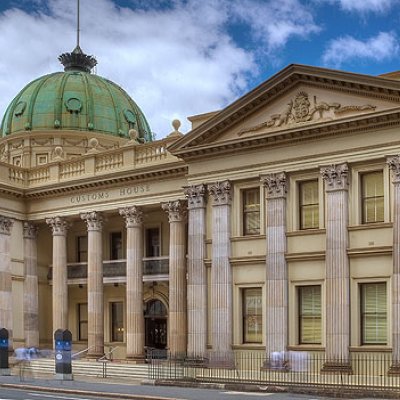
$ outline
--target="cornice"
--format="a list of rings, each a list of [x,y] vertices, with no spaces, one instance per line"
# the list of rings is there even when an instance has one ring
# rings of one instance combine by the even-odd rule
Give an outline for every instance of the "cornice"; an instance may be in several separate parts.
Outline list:
[[[183,148],[172,153],[187,160],[193,160],[206,156],[219,155],[224,155],[234,153],[240,149],[250,149],[268,146],[269,148],[298,143],[300,142],[345,134],[362,132],[400,125],[400,106],[389,110],[344,118],[339,120],[315,122],[310,124],[298,125],[285,129],[279,129],[254,135],[243,136],[239,138],[218,143],[212,143],[191,148]]]
[[[200,146],[204,142],[211,141],[222,132],[252,113],[265,106],[277,97],[281,96],[294,86],[300,83],[365,96],[400,102],[400,82],[386,78],[371,76],[302,65],[291,64],[287,67],[239,99],[207,121],[194,129],[187,135],[169,147],[169,151],[175,155],[186,154],[188,148]]]

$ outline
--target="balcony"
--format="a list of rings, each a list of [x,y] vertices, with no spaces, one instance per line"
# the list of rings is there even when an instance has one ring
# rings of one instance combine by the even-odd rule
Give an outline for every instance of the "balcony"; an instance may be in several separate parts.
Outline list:
[[[150,280],[153,281],[158,279],[163,280],[168,279],[169,271],[169,256],[163,257],[147,258],[143,258],[143,280],[146,281]],[[126,278],[126,260],[112,260],[108,261],[103,261],[103,278]],[[88,277],[87,270],[87,262],[81,263],[67,263],[67,276],[68,280],[85,279]],[[48,271],[47,279],[51,282],[53,271],[51,265]]]

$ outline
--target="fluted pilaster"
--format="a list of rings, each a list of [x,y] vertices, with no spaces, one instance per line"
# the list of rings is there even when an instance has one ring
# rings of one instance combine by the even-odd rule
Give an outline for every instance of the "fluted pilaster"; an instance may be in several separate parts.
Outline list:
[[[349,263],[347,254],[348,242],[348,168],[347,163],[321,168],[321,173],[325,182],[327,222],[326,227],[326,349],[327,362],[323,370],[349,369],[350,310]]]
[[[127,321],[126,337],[127,349],[127,357],[134,359],[144,359],[145,333],[145,328],[143,310],[143,212],[139,207],[133,206],[120,209],[119,213],[124,217],[127,230],[127,270],[126,293]]]
[[[102,241],[102,232],[103,220],[102,216],[99,212],[94,211],[81,214],[81,219],[87,223],[88,237],[88,345],[89,349],[88,353],[88,357],[96,358],[104,355],[104,309],[103,278],[103,264]]]
[[[52,230],[53,240],[53,253],[52,296],[53,318],[53,333],[58,329],[68,329],[68,295],[67,272],[67,234],[69,223],[64,219],[58,216],[46,219],[46,222]]]
[[[24,263],[25,275],[23,301],[24,328],[25,344],[27,348],[35,347],[39,347],[39,328],[38,315],[39,311],[38,300],[38,284],[37,261],[37,235],[38,227],[35,225],[28,222],[24,222],[23,227],[24,251]]]
[[[13,225],[13,220],[4,216],[0,216],[0,300],[0,327],[8,329],[9,335],[9,349],[13,349],[13,323],[12,300],[12,279],[11,266],[10,243],[11,230]]]
[[[392,354],[393,362],[390,371],[392,373],[400,374],[400,156],[392,156],[394,157],[389,157],[387,161],[392,174],[393,192],[393,269],[391,281],[392,287],[392,297],[391,295],[392,305],[391,310],[392,314],[391,318],[392,336]]]
[[[188,342],[188,355],[191,357],[204,357],[206,353],[207,337],[207,273],[204,262],[206,255],[206,247],[205,243],[206,233],[206,201],[207,189],[205,185],[184,187],[185,195],[188,201],[188,254],[187,263],[188,273],[187,292]]]
[[[169,217],[170,231],[169,264],[170,264],[169,277],[169,347],[172,354],[178,356],[186,354],[187,342],[187,322],[186,307],[187,303],[186,292],[186,268],[185,233],[186,211],[186,201],[180,200],[174,201],[162,204],[162,209],[167,212]]]
[[[287,190],[286,181],[286,176],[284,172],[281,173],[273,173],[261,176],[261,180],[265,187],[266,203],[266,290],[267,294],[266,301],[266,350],[267,358],[269,358],[273,352],[279,352],[286,351],[288,340],[288,288],[287,265],[285,258],[286,246],[286,194]]]
[[[231,245],[230,241],[231,229],[231,185],[229,181],[224,181],[208,185],[208,190],[212,199],[212,258],[211,281],[211,303],[212,323],[211,327],[212,339],[212,347],[211,362],[217,365],[221,365],[225,364],[228,366],[233,363],[232,344],[233,337],[232,308],[232,272],[230,263],[231,251]]]

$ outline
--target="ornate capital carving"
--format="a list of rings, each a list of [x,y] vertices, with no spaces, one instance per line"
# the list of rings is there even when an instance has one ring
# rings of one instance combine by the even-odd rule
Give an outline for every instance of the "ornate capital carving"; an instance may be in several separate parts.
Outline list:
[[[139,207],[135,206],[130,206],[132,207],[126,207],[122,209],[119,210],[119,214],[124,217],[126,225],[126,228],[129,228],[141,226],[141,225],[143,221],[143,213],[141,209]]]
[[[185,220],[187,212],[186,209],[186,201],[184,200],[175,200],[177,201],[173,201],[161,204],[162,209],[168,213],[169,218],[169,222],[180,222]]]
[[[4,216],[0,216],[0,233],[3,234],[7,235],[11,235],[11,229],[13,225],[14,221],[10,218]]]
[[[284,171],[280,173],[273,173],[261,176],[260,179],[264,186],[266,190],[266,197],[271,199],[274,198],[285,198],[287,192],[286,175]]]
[[[323,178],[326,183],[326,191],[341,190],[347,190],[349,183],[349,174],[347,162],[342,164],[332,165],[325,167],[321,168],[320,172]]]
[[[31,223],[27,221],[26,220],[23,224],[23,237],[29,239],[36,239],[38,231],[38,226]]]
[[[203,208],[206,206],[207,196],[206,198],[207,191],[207,187],[203,184],[199,184],[201,185],[196,185],[184,187],[184,191],[185,197],[187,198],[188,204],[188,208],[190,209],[199,208]]]
[[[70,225],[66,220],[58,216],[55,217],[46,219],[46,223],[51,227],[53,236],[62,236],[67,234],[67,231]]]
[[[395,155],[397,156],[392,156],[387,158],[387,163],[391,171],[392,175],[392,182],[395,183],[400,183],[400,155]]]
[[[229,180],[228,180],[221,182],[217,182],[213,184],[208,185],[208,190],[213,200],[213,205],[229,205],[231,202],[232,197],[231,194],[231,185]]]
[[[102,216],[99,212],[93,211],[89,212],[80,214],[82,220],[86,220],[87,226],[88,231],[98,231],[102,230],[103,222],[103,218]]]

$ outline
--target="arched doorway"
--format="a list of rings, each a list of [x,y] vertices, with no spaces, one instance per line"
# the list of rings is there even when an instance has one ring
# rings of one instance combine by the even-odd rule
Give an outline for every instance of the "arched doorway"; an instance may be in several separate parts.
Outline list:
[[[160,349],[165,349],[167,345],[167,310],[165,306],[161,301],[156,299],[157,300],[151,300],[146,303],[145,320],[145,345],[147,348]]]

